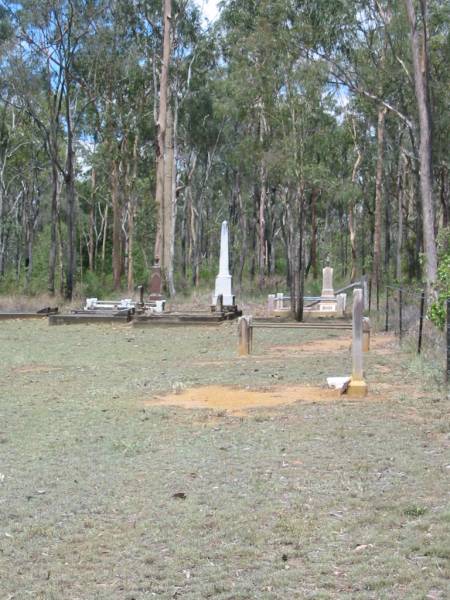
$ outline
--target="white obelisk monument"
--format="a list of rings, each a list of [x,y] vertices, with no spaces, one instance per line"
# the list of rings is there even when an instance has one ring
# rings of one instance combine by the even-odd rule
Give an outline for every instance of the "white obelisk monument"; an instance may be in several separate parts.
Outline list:
[[[212,304],[215,305],[217,301],[217,296],[222,295],[223,297],[223,306],[234,306],[234,297],[232,293],[232,278],[229,271],[229,259],[228,226],[227,221],[223,221],[221,228],[220,258],[219,269],[219,273],[216,278],[215,287],[215,291],[212,300]]]

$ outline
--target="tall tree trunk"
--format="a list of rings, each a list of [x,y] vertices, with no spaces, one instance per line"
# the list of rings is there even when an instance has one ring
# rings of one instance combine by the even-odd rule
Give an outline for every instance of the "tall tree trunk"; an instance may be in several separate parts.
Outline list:
[[[75,159],[72,120],[72,115],[70,95],[66,91],[65,104],[66,117],[67,139],[67,153],[65,179],[67,210],[67,254],[66,287],[66,299],[72,300],[74,290],[76,271],[76,230],[77,226],[76,219],[76,201],[75,178]],[[66,85],[67,91],[70,87],[70,80]],[[65,77],[69,78],[67,72]]]
[[[167,113],[167,119],[166,142],[164,184],[164,210],[163,255],[164,275],[170,296],[175,296],[174,273],[174,247],[176,200],[176,169],[175,146],[175,125],[173,115],[172,107],[168,104]]]
[[[234,187],[235,185],[235,191],[239,212],[239,218],[241,234],[241,249],[239,257],[239,266],[237,279],[240,288],[242,285],[243,275],[248,248],[247,235],[247,217],[241,191],[241,175],[238,169],[235,174]]]
[[[420,0],[422,23],[422,30],[420,34],[417,21],[413,0],[405,0],[406,7],[410,29],[411,48],[414,74],[415,90],[419,119],[420,140],[419,149],[420,173],[420,183],[422,206],[423,234],[424,251],[426,260],[425,269],[427,285],[431,293],[437,276],[437,254],[435,234],[435,215],[432,191],[432,147],[431,108],[428,83],[429,79],[427,38],[427,0]]]
[[[406,160],[402,151],[400,151],[397,180],[397,204],[398,202],[397,211],[398,215],[397,220],[398,224],[397,229],[396,269],[396,280],[400,283],[402,279],[402,252],[404,231],[404,224],[403,219],[404,215],[403,204],[405,184],[406,168]]]
[[[102,267],[102,273],[105,273],[106,248],[107,237],[108,231],[108,219],[109,205],[106,203],[102,226],[103,231],[102,240],[102,251],[101,255]]]
[[[379,291],[381,275],[381,248],[382,226],[383,190],[383,174],[385,123],[386,109],[383,105],[378,112],[377,139],[377,159],[376,170],[375,193],[375,211],[374,234],[373,267],[372,265],[372,292],[376,294],[377,302],[379,297]],[[379,307],[377,304],[377,311]]]
[[[356,231],[354,219],[354,212],[355,202],[352,196],[350,200],[348,210],[348,222],[350,239],[351,253],[351,274],[350,278],[351,282],[355,282],[357,275],[357,258],[356,235]],[[358,170],[362,160],[362,155],[357,140],[356,126],[353,120],[352,125],[353,139],[356,153],[356,157],[352,172],[352,179],[353,189],[356,190]]]
[[[440,192],[441,212],[442,216],[441,219],[442,227],[444,228],[448,227],[450,220],[449,190],[449,171],[446,165],[442,164],[440,168]]]
[[[134,291],[134,258],[133,254],[134,250],[134,236],[135,220],[136,204],[135,189],[137,176],[138,162],[138,144],[139,136],[135,134],[134,139],[132,160],[133,162],[131,180],[128,185],[128,252],[127,275],[127,287],[130,294]]]
[[[114,289],[119,290],[121,285],[122,265],[122,254],[121,231],[121,214],[120,195],[119,184],[118,163],[118,159],[114,157],[111,164],[111,198],[113,217],[112,264]]]
[[[311,239],[310,262],[314,281],[318,280],[318,271],[317,248],[317,201],[320,191],[318,187],[314,187],[311,193]]]
[[[88,241],[88,265],[89,271],[94,272],[95,248],[95,230],[94,232],[95,224],[95,205],[96,183],[96,170],[93,165],[91,173],[91,193],[89,207],[89,218]]]
[[[169,79],[169,69],[171,45],[171,0],[164,0],[164,13],[163,50],[161,71],[159,93],[159,111],[157,125],[157,132],[156,155],[157,164],[156,169],[156,184],[155,201],[157,213],[157,222],[154,255],[156,265],[160,265],[163,271],[166,265],[162,262],[163,258],[164,246],[164,221],[165,217],[164,206],[164,181],[166,141],[167,111],[167,103]]]
[[[265,276],[266,254],[266,238],[265,234],[266,224],[265,218],[267,197],[267,181],[266,183],[267,174],[264,159],[261,159],[259,170],[259,252],[258,256],[259,278],[259,286],[261,290],[264,285]]]
[[[57,166],[53,160],[52,163],[52,189],[51,202],[50,225],[50,245],[49,252],[48,275],[48,281],[47,286],[48,292],[52,297],[55,293],[55,283],[57,254],[57,229],[58,199],[60,188],[59,174],[58,171]]]

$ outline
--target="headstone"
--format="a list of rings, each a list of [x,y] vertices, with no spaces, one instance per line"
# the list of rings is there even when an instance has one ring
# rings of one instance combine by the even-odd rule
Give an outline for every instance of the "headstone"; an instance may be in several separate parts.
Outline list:
[[[161,269],[159,265],[155,265],[151,267],[151,272],[149,288],[149,298],[152,302],[152,300],[158,300],[162,298],[161,291],[162,293],[162,288]]]
[[[353,290],[353,311],[352,334],[352,373],[351,380],[348,387],[347,394],[354,397],[364,397],[367,393],[367,385],[364,380],[363,367],[363,312],[364,306],[363,291],[360,287]]]
[[[268,315],[272,315],[275,309],[275,298],[276,298],[275,294],[269,294],[268,297],[267,309]]]
[[[232,290],[232,278],[229,272],[229,261],[228,238],[228,226],[227,221],[223,221],[221,229],[220,259],[219,266],[219,273],[216,279],[215,286],[215,291],[213,297],[212,304],[216,305],[218,295],[223,295],[223,306],[234,306],[235,302]]]
[[[345,313],[347,296],[345,293],[341,293],[336,296],[336,302],[337,300],[336,308],[336,312],[342,315]]]
[[[333,268],[328,266],[323,269],[323,281],[322,292],[321,294],[322,298],[334,298],[333,277]]]
[[[96,298],[88,298],[86,299],[85,310],[92,310],[96,308],[96,306],[98,299]]]

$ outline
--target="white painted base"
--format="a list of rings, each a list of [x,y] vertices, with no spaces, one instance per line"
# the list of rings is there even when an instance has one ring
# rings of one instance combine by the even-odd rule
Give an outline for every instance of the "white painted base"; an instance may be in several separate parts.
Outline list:
[[[217,296],[222,295],[223,297],[223,306],[230,306],[234,305],[234,297],[232,293],[231,284],[232,279],[231,275],[219,275],[216,279],[215,287],[215,291],[212,298],[212,305],[215,305],[217,301]]]

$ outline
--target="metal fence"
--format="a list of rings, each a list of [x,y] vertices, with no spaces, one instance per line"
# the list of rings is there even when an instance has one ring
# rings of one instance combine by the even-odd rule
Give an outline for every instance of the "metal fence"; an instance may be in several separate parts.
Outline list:
[[[447,324],[443,331],[437,328],[427,317],[428,306],[425,290],[416,288],[386,285],[384,298],[380,298],[378,304],[378,327],[387,332],[391,331],[398,335],[400,342],[408,343],[417,354],[421,354],[437,371],[442,372],[447,383],[450,381],[450,298],[447,299]]]

